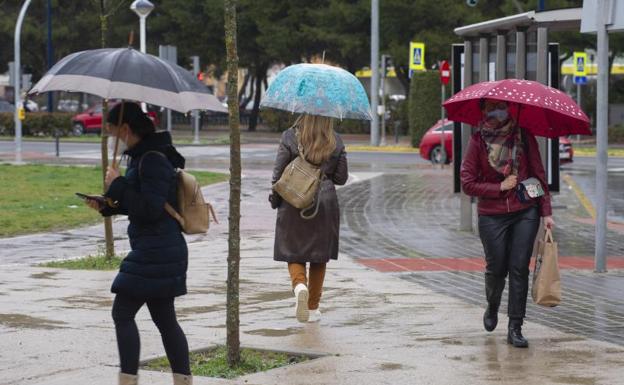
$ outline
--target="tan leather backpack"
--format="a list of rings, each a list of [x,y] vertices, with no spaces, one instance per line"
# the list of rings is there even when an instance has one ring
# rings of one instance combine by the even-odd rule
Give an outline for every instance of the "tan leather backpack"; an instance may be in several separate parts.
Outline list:
[[[181,169],[176,169],[177,189],[177,194],[179,210],[177,211],[166,201],[164,209],[179,222],[184,233],[189,234],[202,234],[208,231],[210,224],[210,215],[218,224],[212,205],[206,202],[201,191],[201,187],[193,175]],[[164,157],[165,155],[158,151],[151,151],[144,154],[143,157],[149,153],[157,153]],[[139,176],[141,169],[143,158],[142,158],[139,165]]]
[[[308,219],[315,216],[316,212],[311,216],[305,216],[304,213],[314,205],[321,180],[322,169],[306,160],[304,150],[300,140],[299,130],[295,127],[295,132],[297,139],[298,150],[299,154],[294,160],[290,162],[284,170],[280,178],[273,186],[273,190],[277,192],[284,200],[294,207],[302,210],[301,214],[303,218]]]

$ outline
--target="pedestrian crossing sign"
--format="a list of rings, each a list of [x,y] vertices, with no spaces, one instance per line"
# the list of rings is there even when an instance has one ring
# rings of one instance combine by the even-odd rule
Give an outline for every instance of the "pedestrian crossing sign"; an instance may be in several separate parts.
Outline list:
[[[577,77],[583,77],[587,76],[587,54],[584,52],[574,52],[574,76]]]
[[[410,62],[409,66],[410,70],[422,71],[426,70],[425,63],[425,44],[417,42],[410,42]]]

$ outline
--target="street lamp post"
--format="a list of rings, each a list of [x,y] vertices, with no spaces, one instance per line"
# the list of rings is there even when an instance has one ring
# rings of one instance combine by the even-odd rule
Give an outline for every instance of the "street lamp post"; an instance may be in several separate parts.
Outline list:
[[[14,37],[14,100],[14,106],[15,110],[14,114],[15,132],[15,152],[16,162],[19,163],[22,161],[22,122],[20,118],[21,102],[21,58],[20,45],[22,24],[27,10],[32,0],[26,0],[21,9],[16,23]]]
[[[379,133],[379,117],[378,113],[379,97],[379,0],[371,0],[371,79],[370,92],[372,112],[371,129],[371,146],[379,146],[380,142]]]
[[[142,53],[146,53],[146,19],[155,7],[149,0],[136,0],[131,4],[130,9],[132,10],[139,16],[140,20],[140,50]]]

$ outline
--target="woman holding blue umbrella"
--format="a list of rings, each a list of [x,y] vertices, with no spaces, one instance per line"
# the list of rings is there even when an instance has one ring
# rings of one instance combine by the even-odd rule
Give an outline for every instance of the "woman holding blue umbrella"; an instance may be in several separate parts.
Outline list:
[[[338,257],[340,210],[335,185],[344,185],[348,178],[348,168],[345,147],[340,137],[334,130],[337,118],[370,119],[370,106],[365,92],[360,82],[351,74],[341,69],[321,64],[298,64],[287,68],[280,72],[267,91],[262,106],[280,109],[302,114],[291,128],[284,132],[281,139],[273,171],[272,182],[274,188],[286,172],[292,173],[295,160],[300,157],[320,170],[320,176],[315,199],[309,210],[297,208],[274,190],[270,197],[272,207],[278,209],[273,260],[287,262],[292,286],[296,300],[295,315],[299,322],[319,322],[321,315],[319,308],[327,262]]]

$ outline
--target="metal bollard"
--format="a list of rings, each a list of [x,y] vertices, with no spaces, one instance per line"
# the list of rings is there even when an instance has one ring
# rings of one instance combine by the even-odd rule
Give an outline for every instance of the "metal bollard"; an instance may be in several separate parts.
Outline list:
[[[60,133],[58,129],[54,131],[55,140],[56,156],[56,157],[60,157]]]

